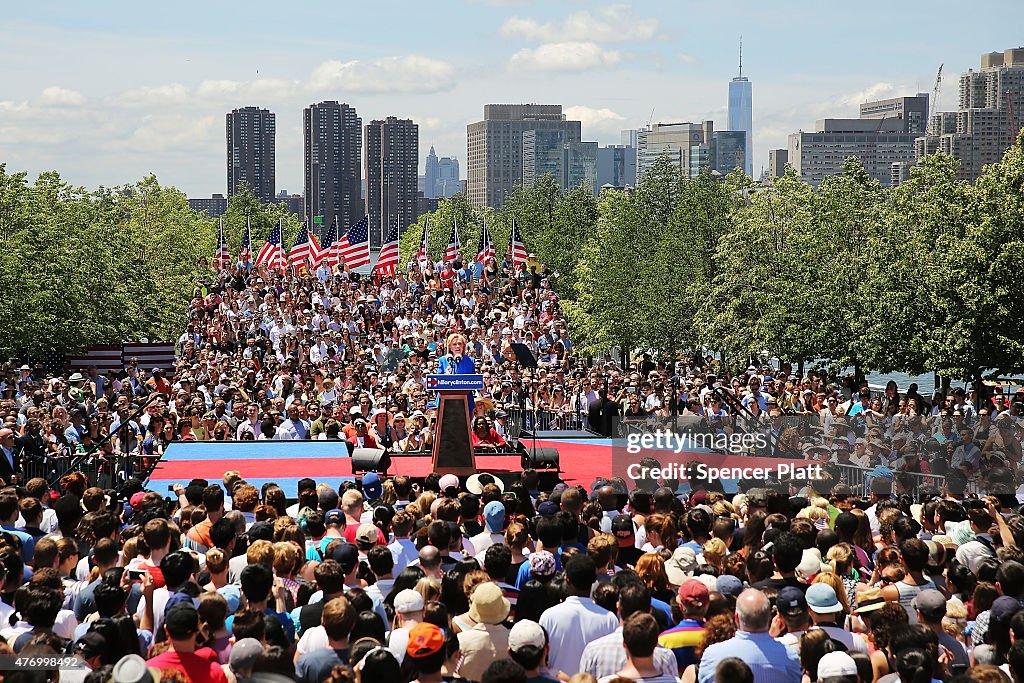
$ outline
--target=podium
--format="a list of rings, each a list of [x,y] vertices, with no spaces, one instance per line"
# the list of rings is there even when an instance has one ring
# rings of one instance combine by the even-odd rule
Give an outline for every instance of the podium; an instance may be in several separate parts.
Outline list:
[[[438,392],[438,413],[436,422],[432,455],[433,472],[466,476],[477,472],[471,437],[471,418],[468,397],[469,393],[483,388],[483,376],[478,374],[435,374],[426,376],[426,389]]]

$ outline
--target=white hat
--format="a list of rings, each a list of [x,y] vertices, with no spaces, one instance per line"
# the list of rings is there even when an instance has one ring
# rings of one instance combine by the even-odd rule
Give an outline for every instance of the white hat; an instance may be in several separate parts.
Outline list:
[[[459,488],[459,480],[457,476],[453,474],[444,474],[439,481],[439,487],[442,493],[450,487]]]
[[[76,372],[71,374],[68,381],[71,382],[76,382],[85,381],[83,376],[80,372]]]
[[[542,648],[547,644],[547,639],[543,629],[537,622],[528,619],[516,622],[510,630],[508,634],[508,639],[509,649],[515,653],[525,646],[533,646],[538,648]]]
[[[423,598],[420,593],[412,589],[404,589],[395,596],[394,603],[394,608],[397,614],[406,614],[424,610],[424,604]]]
[[[818,670],[818,679],[823,680],[836,677],[853,676],[858,675],[857,665],[850,655],[845,652],[836,651],[827,653],[819,660],[817,668]]]
[[[466,486],[468,490],[476,495],[481,495],[483,487],[487,484],[494,483],[498,487],[500,491],[504,492],[504,486],[502,481],[493,475],[488,473],[476,473],[467,478]],[[482,482],[480,478],[486,478]]]
[[[137,654],[129,654],[120,659],[114,666],[111,675],[111,680],[117,683],[152,683],[157,682],[161,679],[158,670],[148,668],[145,660]]]

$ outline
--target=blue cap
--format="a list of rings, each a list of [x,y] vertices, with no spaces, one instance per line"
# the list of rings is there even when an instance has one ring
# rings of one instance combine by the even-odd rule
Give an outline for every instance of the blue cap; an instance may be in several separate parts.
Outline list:
[[[738,597],[743,590],[743,583],[738,577],[728,574],[723,574],[716,578],[716,591],[723,595],[728,596]]]
[[[346,573],[351,572],[358,562],[358,552],[355,546],[346,542],[337,546],[332,553],[332,557],[342,568]]]
[[[785,615],[796,615],[806,611],[808,603],[803,590],[794,586],[784,586],[778,593],[776,599],[776,606],[780,614]]]
[[[370,500],[377,500],[382,494],[382,484],[379,475],[374,472],[365,473],[362,479],[362,488],[366,496]]]
[[[491,532],[502,532],[504,522],[506,515],[505,505],[499,501],[491,501],[484,507],[484,518],[487,529]]]
[[[560,509],[559,504],[552,501],[545,501],[538,506],[537,511],[541,516],[553,516],[558,513]]]
[[[229,613],[235,613],[238,609],[241,603],[241,592],[239,586],[232,584],[228,584],[216,590],[227,602]]]
[[[807,604],[810,610],[818,614],[829,614],[842,611],[843,607],[839,600],[835,591],[830,585],[823,583],[817,583],[808,587],[805,596]]]
[[[344,514],[342,510],[336,508],[328,511],[325,516],[325,524],[344,524],[345,520]]]

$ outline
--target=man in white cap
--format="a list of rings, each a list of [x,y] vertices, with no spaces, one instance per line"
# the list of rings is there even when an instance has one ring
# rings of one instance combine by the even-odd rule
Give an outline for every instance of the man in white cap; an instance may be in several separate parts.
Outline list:
[[[417,624],[423,620],[424,602],[422,596],[417,591],[410,589],[404,589],[395,596],[394,605],[398,626],[390,632],[387,647],[401,664],[404,659],[409,638],[409,631]]]
[[[508,652],[510,658],[525,669],[529,683],[556,683],[559,680],[547,675],[547,659],[549,651],[547,635],[543,628],[536,622],[531,620],[523,620],[518,622],[510,629],[508,637]]]
[[[858,683],[858,670],[855,660],[845,652],[836,651],[827,653],[818,661],[818,683]]]

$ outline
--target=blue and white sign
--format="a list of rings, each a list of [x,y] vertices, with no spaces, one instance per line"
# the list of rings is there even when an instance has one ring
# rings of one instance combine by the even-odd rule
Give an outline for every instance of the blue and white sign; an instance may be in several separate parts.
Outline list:
[[[426,389],[434,391],[473,391],[482,390],[484,385],[482,374],[431,374],[426,377]]]

